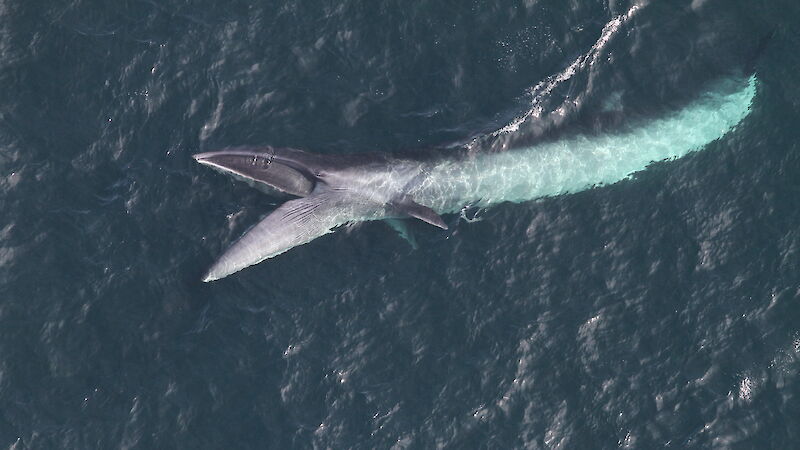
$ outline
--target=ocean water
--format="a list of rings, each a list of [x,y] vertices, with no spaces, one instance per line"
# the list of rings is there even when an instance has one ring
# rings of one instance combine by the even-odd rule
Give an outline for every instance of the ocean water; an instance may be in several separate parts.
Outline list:
[[[0,448],[793,448],[800,440],[800,126],[800,5],[795,1],[696,0],[692,1],[341,1],[335,2],[4,0],[0,7]],[[452,151],[492,152],[588,133],[602,133],[681,108],[722,77],[753,72],[759,80],[750,113],[734,130],[684,158],[658,162],[620,182],[518,204],[505,203],[485,208],[445,217],[449,231],[410,222],[416,250],[382,222],[367,223],[340,230],[215,283],[199,280],[220,253],[280,202],[195,163],[191,154],[236,145],[284,145],[321,153]]]

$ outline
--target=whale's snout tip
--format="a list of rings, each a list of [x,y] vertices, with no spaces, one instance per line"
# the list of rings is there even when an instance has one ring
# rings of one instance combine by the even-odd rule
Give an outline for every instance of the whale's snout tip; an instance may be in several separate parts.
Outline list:
[[[219,279],[225,276],[221,274],[217,273],[216,268],[217,270],[216,264],[208,269],[203,276],[201,280],[204,283],[208,283]]]
[[[211,155],[212,157],[212,153],[206,152],[202,153],[198,153],[191,156],[196,162],[201,163],[205,162]]]

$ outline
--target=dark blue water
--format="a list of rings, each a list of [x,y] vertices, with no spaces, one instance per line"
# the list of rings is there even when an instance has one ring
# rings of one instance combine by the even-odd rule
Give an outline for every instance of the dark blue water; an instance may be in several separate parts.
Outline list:
[[[592,51],[608,25],[635,6],[626,1],[391,1],[283,2],[7,0],[0,5],[0,448],[658,448],[792,448],[800,439],[800,60],[800,9],[795,1],[704,0],[636,3],[638,10],[603,45],[598,58],[538,97],[534,89]],[[235,144],[284,145],[328,154],[444,148],[478,139],[528,113],[534,101],[544,108],[541,120],[530,120],[505,139],[520,142],[605,127],[609,98],[618,103],[610,123],[661,113],[702,93],[703,83],[736,71],[755,71],[760,81],[751,113],[735,131],[684,159],[660,163],[618,184],[523,204],[501,204],[481,213],[485,220],[469,223],[450,217],[446,234],[420,222],[410,224],[420,248],[414,250],[383,223],[368,223],[339,231],[220,281],[204,285],[199,278],[225,248],[277,204],[275,200],[196,164],[190,154]]]

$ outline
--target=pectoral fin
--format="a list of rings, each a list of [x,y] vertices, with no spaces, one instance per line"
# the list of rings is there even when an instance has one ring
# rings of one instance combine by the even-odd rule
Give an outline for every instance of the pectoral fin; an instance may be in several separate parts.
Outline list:
[[[416,240],[413,233],[408,227],[408,225],[405,220],[401,219],[385,219],[385,222],[391,227],[404,239],[411,245],[412,249],[416,250],[418,247]]]
[[[405,200],[394,205],[397,211],[405,215],[419,219],[425,222],[443,229],[447,231],[448,227],[440,215],[430,208],[419,204],[409,199],[405,199]]]

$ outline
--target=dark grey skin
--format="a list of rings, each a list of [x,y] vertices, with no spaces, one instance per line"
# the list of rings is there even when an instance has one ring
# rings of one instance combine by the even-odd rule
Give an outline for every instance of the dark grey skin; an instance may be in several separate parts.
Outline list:
[[[203,281],[212,281],[307,242],[347,222],[355,221],[414,217],[444,229],[448,228],[440,216],[430,208],[417,203],[405,194],[404,190],[417,179],[429,163],[381,154],[362,154],[330,156],[314,154],[295,149],[270,147],[252,148],[240,147],[194,155],[198,162],[245,181],[271,194],[298,198],[287,202],[254,227],[222,255],[205,276]],[[396,228],[402,226],[394,221],[391,225]],[[408,232],[400,229],[402,235]]]

